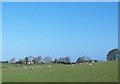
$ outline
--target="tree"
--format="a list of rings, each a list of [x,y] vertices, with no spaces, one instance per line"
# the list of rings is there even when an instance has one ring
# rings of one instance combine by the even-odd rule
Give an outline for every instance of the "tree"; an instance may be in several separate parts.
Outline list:
[[[21,59],[16,62],[16,63],[23,64],[23,60]]]
[[[110,50],[107,55],[106,59],[109,61],[114,60],[120,60],[120,53],[119,49],[112,49],[114,50]]]
[[[120,60],[120,53],[118,54],[116,54],[117,60]]]
[[[79,57],[76,62],[77,63],[82,63],[83,62],[83,58],[81,57]]]
[[[78,58],[76,62],[76,63],[89,62],[91,60],[90,57],[88,57],[84,55],[84,56]]]
[[[71,61],[70,57],[66,56],[68,57],[61,57],[57,60],[60,62],[57,63],[61,63],[66,64],[71,63]]]
[[[37,57],[34,57],[32,61],[35,65],[36,64],[38,63]]]
[[[66,61],[66,57],[60,57],[59,59],[59,63],[65,63]]]
[[[65,59],[66,61],[66,63],[70,63],[71,61],[70,57],[67,56]]]
[[[54,63],[58,63],[60,61],[56,58],[54,61]]]
[[[25,57],[25,62],[27,66],[29,59],[28,61],[28,57]]]
[[[86,62],[88,62],[92,59],[90,57],[86,56],[85,57]]]
[[[42,58],[41,56],[37,56],[39,57],[34,57],[32,61],[33,62],[36,64],[39,64],[41,62]]]
[[[52,59],[48,56],[47,56],[42,60],[47,64],[52,63]]]
[[[33,60],[33,56],[28,56],[28,61],[32,62],[31,61]]]
[[[42,62],[42,58],[43,57],[39,56],[36,58],[38,59],[38,63]]]
[[[98,60],[94,60],[94,62],[98,62]]]
[[[59,63],[62,63],[62,58],[63,57],[59,58]]]
[[[8,61],[11,63],[15,63],[17,61],[15,60],[17,59],[13,58]]]

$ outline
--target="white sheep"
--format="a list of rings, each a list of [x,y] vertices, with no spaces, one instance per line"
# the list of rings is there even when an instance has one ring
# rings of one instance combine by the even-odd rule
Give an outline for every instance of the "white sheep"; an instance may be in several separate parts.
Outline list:
[[[52,67],[50,66],[49,64],[48,68]]]
[[[89,63],[89,66],[92,66],[92,63]]]
[[[81,65],[82,65],[82,63],[78,63]]]
[[[73,64],[72,66],[74,66]]]

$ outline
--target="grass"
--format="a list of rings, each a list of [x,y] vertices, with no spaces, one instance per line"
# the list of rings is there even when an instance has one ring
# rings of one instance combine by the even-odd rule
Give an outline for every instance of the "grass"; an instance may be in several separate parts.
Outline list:
[[[2,81],[5,82],[117,82],[118,80],[118,62],[116,61],[111,61],[109,62],[102,62],[94,63],[92,66],[88,66],[88,64],[81,64],[83,65],[76,64],[75,66],[59,64],[51,64],[51,69],[50,67],[49,69],[47,64],[31,65],[24,65],[24,66],[28,68],[24,69],[26,68],[23,68],[23,65],[10,64],[3,64],[2,75]],[[31,66],[35,68],[31,70],[29,67]],[[11,65],[11,68],[7,68],[10,67]]]

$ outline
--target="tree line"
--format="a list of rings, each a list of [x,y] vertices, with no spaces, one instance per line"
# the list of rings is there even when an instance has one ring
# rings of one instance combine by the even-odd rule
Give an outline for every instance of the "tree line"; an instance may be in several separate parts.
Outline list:
[[[77,62],[71,62],[71,58],[68,56],[64,57],[56,58],[53,60],[52,61],[51,57],[47,56],[43,58],[41,57],[43,56],[38,56],[36,57],[32,56],[28,56],[24,58],[17,61],[16,60],[15,58],[10,59],[9,61],[5,61],[7,64],[7,62],[12,63],[27,64],[38,64],[42,63],[42,64],[57,63],[67,64],[76,63],[91,62],[93,61],[96,62],[99,60],[94,60],[89,57],[84,55],[85,56],[78,57],[76,61]],[[106,57],[106,60],[109,61],[116,60],[120,60],[120,53],[119,49],[113,49],[109,51]]]
[[[34,56],[28,56],[24,58],[17,61],[15,60],[17,59],[13,58],[8,61],[9,63],[13,63],[26,64],[26,65],[29,64],[41,64],[39,63],[44,64],[57,63],[57,64],[61,63],[59,64],[72,64],[79,63],[88,62],[92,62],[92,59],[91,58],[84,55],[84,56],[79,57],[76,61],[77,62],[71,62],[71,58],[68,56],[64,57],[56,58],[53,60],[52,61],[51,57],[47,56],[42,59],[42,56],[32,57]],[[94,60],[94,62],[97,62],[97,60]]]

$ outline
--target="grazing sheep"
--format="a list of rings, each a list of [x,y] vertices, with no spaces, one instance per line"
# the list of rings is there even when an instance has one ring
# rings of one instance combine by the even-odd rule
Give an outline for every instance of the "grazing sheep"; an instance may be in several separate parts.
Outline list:
[[[73,64],[72,66],[74,66]]]
[[[78,63],[81,65],[82,65],[82,63]]]
[[[50,66],[49,64],[48,68],[52,67]]]
[[[29,66],[31,63],[32,62],[28,62]]]
[[[89,66],[92,66],[92,63],[89,63]]]

